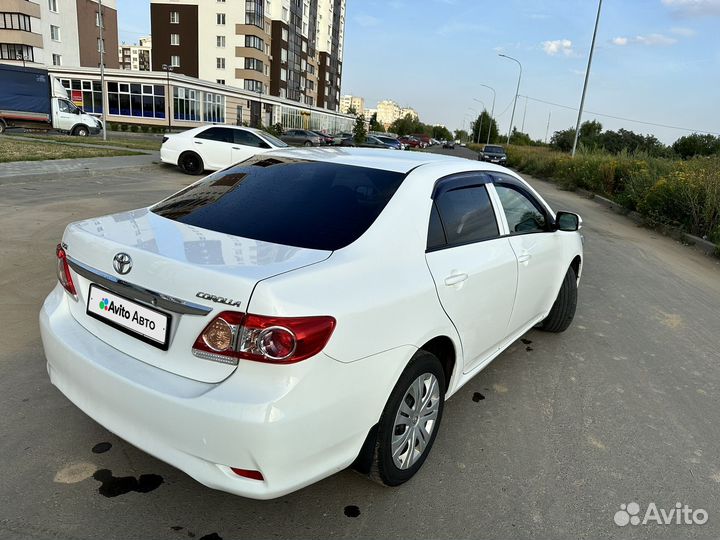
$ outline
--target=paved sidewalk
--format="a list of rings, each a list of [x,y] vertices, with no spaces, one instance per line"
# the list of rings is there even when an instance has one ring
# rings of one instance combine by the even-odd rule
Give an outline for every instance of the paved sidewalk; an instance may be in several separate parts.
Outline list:
[[[160,161],[159,152],[153,152],[148,154],[129,156],[87,158],[12,162],[0,164],[0,184],[7,183],[11,180],[16,180],[22,177],[31,176],[69,173],[86,172],[90,175],[120,168],[134,168],[147,166]]]

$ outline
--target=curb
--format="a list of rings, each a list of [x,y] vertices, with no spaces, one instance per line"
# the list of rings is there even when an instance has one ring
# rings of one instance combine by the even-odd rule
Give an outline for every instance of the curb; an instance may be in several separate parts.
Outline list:
[[[0,186],[19,183],[23,183],[29,181],[57,177],[61,175],[70,175],[81,178],[88,177],[103,176],[110,172],[114,171],[130,169],[139,169],[156,166],[159,162],[154,162],[142,165],[135,164],[121,165],[112,168],[96,169],[87,167],[64,172],[58,171],[39,173],[18,174],[4,177],[0,177]]]

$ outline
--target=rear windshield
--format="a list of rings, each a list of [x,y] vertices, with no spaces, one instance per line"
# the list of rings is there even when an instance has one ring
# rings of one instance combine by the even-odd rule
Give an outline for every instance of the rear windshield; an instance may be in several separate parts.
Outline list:
[[[502,147],[498,146],[485,146],[484,148],[484,152],[489,153],[504,153],[504,149]]]
[[[346,165],[262,156],[258,156],[233,167],[211,175],[152,207],[151,211],[168,219],[210,230],[242,237],[284,245],[323,250],[335,250],[346,246],[358,239],[376,219],[403,181],[406,174],[382,170]]]

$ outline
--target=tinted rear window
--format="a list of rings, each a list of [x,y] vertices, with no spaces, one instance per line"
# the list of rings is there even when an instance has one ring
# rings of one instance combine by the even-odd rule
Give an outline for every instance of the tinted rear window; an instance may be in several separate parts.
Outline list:
[[[378,217],[405,177],[402,173],[345,165],[259,156],[226,170],[216,173],[157,204],[151,210],[158,215],[180,222],[210,230],[278,244],[323,250],[335,250],[347,246],[361,236]]]

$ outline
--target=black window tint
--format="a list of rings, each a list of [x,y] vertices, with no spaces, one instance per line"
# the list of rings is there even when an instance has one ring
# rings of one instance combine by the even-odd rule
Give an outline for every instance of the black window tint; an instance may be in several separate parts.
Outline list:
[[[229,128],[213,127],[203,131],[195,136],[195,138],[216,141],[222,142],[233,143],[234,139],[233,130]]]
[[[427,249],[435,249],[446,245],[447,241],[441,220],[435,203],[432,203],[427,240]]]
[[[242,237],[291,246],[325,250],[335,250],[346,246],[360,237],[377,218],[406,176],[401,173],[347,165],[258,156],[236,166],[214,174],[166,199],[152,208],[153,212],[169,219],[206,229]]]
[[[443,224],[448,244],[459,244],[479,241],[497,237],[499,233],[493,209],[485,186],[472,186],[452,190],[444,193],[435,201]]]
[[[543,212],[524,194],[520,191],[510,186],[504,185],[496,185],[495,188],[501,201],[508,225],[511,234],[518,234],[547,231],[547,227],[546,218]]]
[[[234,134],[234,143],[237,144],[254,147],[263,147],[261,139],[255,135],[249,132],[242,130],[233,130]]]

